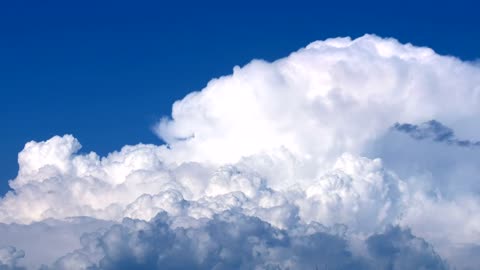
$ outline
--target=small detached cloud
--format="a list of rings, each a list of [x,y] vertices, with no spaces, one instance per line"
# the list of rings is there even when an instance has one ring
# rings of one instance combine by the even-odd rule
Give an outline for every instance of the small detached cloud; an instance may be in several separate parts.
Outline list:
[[[440,142],[452,145],[463,147],[476,147],[480,146],[480,141],[461,140],[456,138],[454,131],[450,128],[435,120],[431,120],[418,125],[405,123],[403,124],[397,123],[392,127],[396,130],[407,134],[414,139],[419,140],[432,140],[436,142]]]

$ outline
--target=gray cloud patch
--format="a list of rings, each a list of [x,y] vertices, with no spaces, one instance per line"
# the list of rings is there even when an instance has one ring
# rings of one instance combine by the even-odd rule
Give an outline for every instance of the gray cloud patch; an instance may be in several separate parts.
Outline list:
[[[230,211],[226,211],[210,219],[196,220],[197,225],[187,228],[173,226],[171,218],[165,213],[158,214],[151,222],[131,219],[126,219],[120,224],[112,226],[107,232],[86,234],[81,239],[83,247],[61,258],[53,265],[52,269],[216,269],[329,269],[449,269],[444,262],[427,242],[412,235],[410,231],[395,227],[390,227],[383,233],[370,236],[365,242],[368,256],[356,255],[351,249],[348,239],[343,230],[330,230],[318,224],[304,225],[290,231],[280,230],[257,218]]]
[[[403,230],[399,227],[390,227],[385,233],[373,235],[366,240],[369,252],[376,259],[377,269],[447,269],[446,265],[440,257],[436,254],[431,245],[424,240],[413,235],[409,229]]]
[[[24,268],[19,266],[18,264],[19,260],[23,258],[25,256],[25,252],[21,250],[16,249],[15,247],[9,246],[3,246],[5,247],[0,247],[0,270],[21,270],[26,268]]]
[[[393,128],[394,130],[408,134],[412,138],[418,140],[431,140],[437,142],[442,142],[450,145],[454,145],[464,147],[476,147],[480,146],[480,141],[461,140],[455,137],[454,131],[450,128],[435,120],[431,120],[418,125],[406,123],[401,124],[396,122]]]

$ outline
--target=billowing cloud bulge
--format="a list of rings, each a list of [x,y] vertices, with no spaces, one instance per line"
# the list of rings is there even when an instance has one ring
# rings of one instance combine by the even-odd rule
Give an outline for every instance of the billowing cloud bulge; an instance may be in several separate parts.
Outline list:
[[[42,142],[28,142],[18,158],[19,168],[18,176],[9,182],[12,190],[0,200],[0,269],[175,269],[326,269],[478,269],[480,254],[480,149],[480,67],[453,57],[437,55],[433,50],[370,35],[356,39],[338,38],[315,42],[273,63],[255,59],[244,67],[235,67],[230,75],[211,80],[206,87],[173,104],[172,115],[159,121],[153,129],[166,144],[127,146],[102,158],[95,153],[79,154],[80,144],[72,135],[57,136]]]

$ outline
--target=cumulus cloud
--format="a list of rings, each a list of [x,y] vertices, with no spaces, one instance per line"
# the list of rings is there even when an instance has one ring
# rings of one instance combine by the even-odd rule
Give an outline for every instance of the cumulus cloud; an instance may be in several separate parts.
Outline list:
[[[111,226],[114,222],[85,217],[77,217],[61,220],[49,219],[29,224],[4,224],[0,223],[0,247],[4,246],[15,245],[16,249],[22,250],[12,254],[22,255],[15,257],[18,263],[28,269],[36,269],[40,265],[50,265],[67,252],[81,247],[80,238],[84,233],[90,233],[105,230]]]
[[[241,68],[236,67],[231,75],[212,80],[202,91],[192,93],[174,104],[171,119],[164,119],[156,127],[157,133],[173,150],[166,160],[179,161],[190,160],[203,162],[208,161],[219,163],[234,162],[239,158],[284,146],[298,156],[325,164],[344,152],[362,153],[367,142],[376,138],[396,122],[415,123],[436,119],[463,131],[471,122],[460,123],[469,119],[473,122],[480,109],[479,68],[454,58],[437,55],[431,49],[399,44],[396,40],[367,36],[354,40],[345,38],[314,42],[302,49],[272,63],[256,60]]]
[[[4,247],[0,247],[0,269],[5,270],[16,270],[25,269],[22,267],[18,266],[18,261],[25,256],[25,255],[24,251],[20,250],[18,250],[14,247],[10,246],[6,246]]]
[[[78,153],[81,145],[72,135],[56,136],[46,141],[27,143],[18,156],[19,170],[17,177],[10,181],[11,191],[0,200],[0,218],[2,234],[15,235],[0,243],[27,251],[22,265],[32,268],[40,266],[56,269],[117,269],[124,268],[217,269],[302,269],[327,267],[335,269],[446,269],[451,261],[464,268],[475,266],[457,259],[478,249],[473,248],[480,240],[480,180],[480,153],[478,147],[450,147],[476,144],[480,135],[476,122],[480,114],[480,68],[473,64],[437,54],[432,50],[370,35],[356,39],[338,38],[314,42],[284,58],[270,63],[257,59],[243,67],[234,67],[233,74],[212,80],[202,91],[191,93],[173,105],[171,117],[162,118],[154,130],[166,143],[162,145],[129,145],[102,158],[95,153]],[[24,242],[40,234],[39,243],[51,242],[51,253]],[[8,259],[8,267],[13,267],[17,260]]]
[[[85,235],[82,240],[83,247],[59,259],[55,264],[56,269],[75,269],[71,266],[82,266],[76,269],[238,269],[320,269],[388,269],[447,269],[447,265],[433,250],[431,246],[422,239],[414,237],[409,231],[396,227],[389,228],[384,232],[370,236],[364,243],[369,257],[360,257],[352,252],[344,235],[321,226],[311,225],[288,231],[278,229],[259,219],[227,211],[216,215],[207,220],[197,220],[196,226],[188,228],[173,227],[171,218],[165,213],[158,214],[151,222],[138,220],[126,219],[120,224],[112,227],[105,233]]]
[[[366,240],[368,248],[372,255],[378,262],[377,269],[447,269],[449,268],[445,263],[435,252],[432,246],[422,239],[413,236],[409,230],[403,230],[398,227],[392,227],[382,234],[377,234],[370,237]]]

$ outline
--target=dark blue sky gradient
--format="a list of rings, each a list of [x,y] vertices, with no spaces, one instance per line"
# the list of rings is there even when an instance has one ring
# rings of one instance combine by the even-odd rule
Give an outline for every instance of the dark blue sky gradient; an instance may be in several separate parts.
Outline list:
[[[0,195],[7,190],[7,180],[15,177],[17,170],[17,155],[27,141],[47,139],[54,135],[72,134],[80,140],[84,152],[93,150],[102,155],[128,144],[162,142],[151,133],[151,127],[161,116],[169,114],[173,102],[191,91],[200,90],[212,78],[231,73],[233,65],[244,65],[254,58],[272,60],[282,57],[314,40],[340,36],[356,37],[369,33],[396,38],[403,42],[432,47],[437,53],[454,55],[467,60],[477,59],[480,55],[479,6],[473,1],[453,1],[442,4],[426,1],[422,5],[403,1],[341,1],[325,4],[320,1],[259,2],[235,1],[209,2],[161,1],[28,1],[1,1],[0,9]]]

